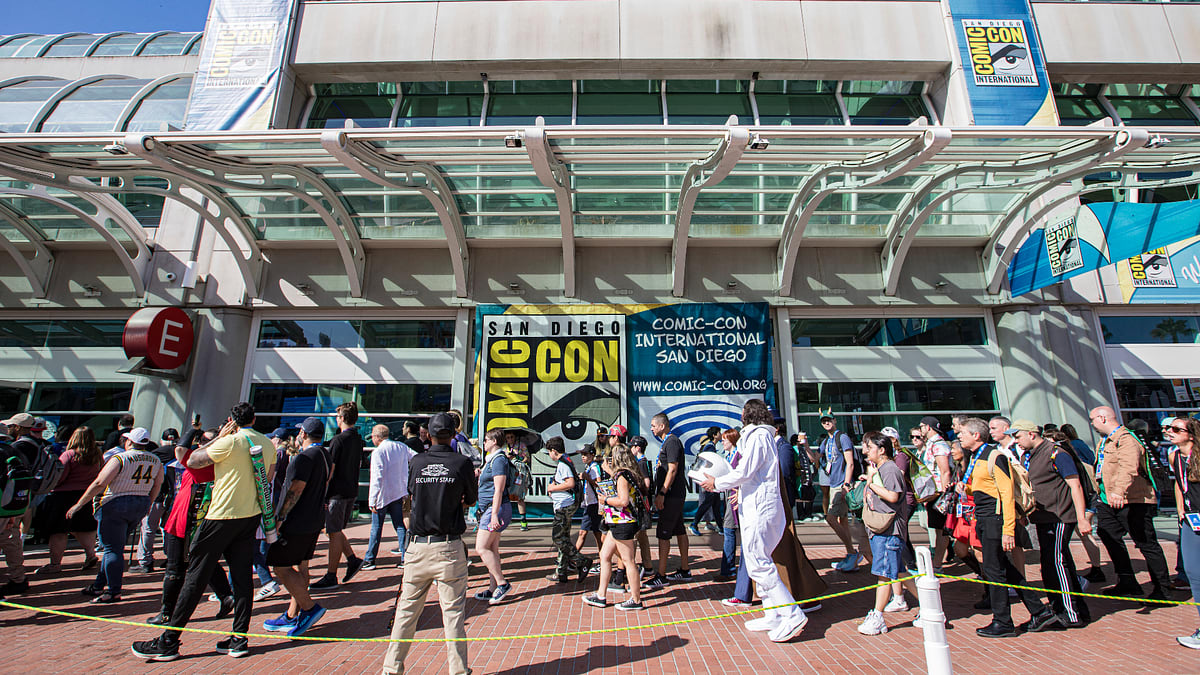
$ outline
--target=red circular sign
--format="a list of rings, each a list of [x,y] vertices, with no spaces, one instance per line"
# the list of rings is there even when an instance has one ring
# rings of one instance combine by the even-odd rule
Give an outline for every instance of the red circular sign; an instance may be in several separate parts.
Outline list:
[[[167,370],[178,368],[187,362],[193,346],[194,333],[192,322],[186,313],[178,307],[144,308],[134,313],[125,325],[122,342],[126,356],[131,358],[144,357],[152,367]]]

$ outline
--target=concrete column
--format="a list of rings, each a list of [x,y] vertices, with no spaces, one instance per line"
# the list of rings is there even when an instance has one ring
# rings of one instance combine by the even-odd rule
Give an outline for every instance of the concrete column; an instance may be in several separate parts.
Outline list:
[[[786,421],[789,434],[799,431],[798,412],[798,404],[796,400],[795,381],[796,381],[793,363],[792,340],[790,326],[790,315],[786,307],[775,308],[774,324],[775,328],[775,347],[777,351],[773,360],[777,365],[775,374],[777,385],[778,398],[776,405],[779,413]]]

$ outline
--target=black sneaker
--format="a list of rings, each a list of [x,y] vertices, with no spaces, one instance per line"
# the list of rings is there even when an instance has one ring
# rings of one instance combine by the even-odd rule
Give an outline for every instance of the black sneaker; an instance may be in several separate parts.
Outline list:
[[[667,578],[657,574],[644,581],[642,588],[643,591],[654,591],[666,587],[668,584]]]
[[[376,563],[373,561],[368,562],[364,561],[359,569],[362,571],[369,571],[377,569]]]
[[[594,594],[587,594],[581,600],[586,604],[596,607],[602,608],[607,607],[607,600]]]
[[[24,580],[19,582],[10,580],[0,589],[0,594],[7,596],[17,594],[22,594],[28,592],[29,584],[27,580]]]
[[[644,609],[644,605],[639,601],[634,601],[631,597],[625,601],[615,605],[616,609],[623,611],[636,611]]]
[[[216,643],[215,651],[219,654],[226,654],[232,657],[237,658],[248,656],[250,652],[248,644],[248,640],[244,637],[239,637],[231,636]]]
[[[166,625],[169,620],[169,615],[161,611],[159,613],[147,619],[145,623],[152,625]]]
[[[552,573],[545,578],[548,580],[557,583],[567,583],[569,580],[569,576],[565,574]]]
[[[577,567],[578,580],[582,582],[585,580],[592,566],[592,561],[584,558]]]
[[[171,661],[179,658],[179,642],[166,642],[161,636],[151,640],[134,642],[130,648],[134,656],[151,661]]]
[[[327,573],[319,579],[309,585],[309,589],[319,591],[333,589],[337,587],[338,583],[336,576]]]
[[[347,561],[347,570],[342,580],[343,583],[348,583],[362,568],[363,564],[363,560],[354,556]]]
[[[1057,616],[1051,612],[1047,612],[1033,617],[1028,621],[1017,627],[1020,632],[1027,632],[1034,633],[1059,628],[1063,628]]]
[[[229,616],[234,612],[235,606],[235,599],[231,596],[227,596],[220,599],[220,607],[215,617],[217,619],[223,619]]]
[[[692,576],[689,569],[680,569],[668,574],[665,578],[669,581],[675,582],[678,581],[688,581],[692,579]]]

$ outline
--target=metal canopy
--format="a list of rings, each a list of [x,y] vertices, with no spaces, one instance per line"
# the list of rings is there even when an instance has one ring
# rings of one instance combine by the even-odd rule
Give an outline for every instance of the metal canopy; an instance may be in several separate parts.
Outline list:
[[[987,271],[989,291],[998,293],[1012,252],[1054,205],[1100,186],[1200,183],[1200,129],[911,127],[744,127],[731,122],[728,126],[363,129],[149,134],[14,134],[0,136],[0,184],[13,181],[98,196],[122,192],[152,192],[145,178],[168,182],[160,193],[201,213],[235,249],[249,298],[259,294],[264,254],[274,242],[337,249],[353,295],[360,296],[371,242],[441,244],[450,252],[457,296],[467,296],[471,242],[562,247],[565,295],[574,295],[575,246],[592,240],[672,247],[674,294],[683,295],[688,245],[720,245],[733,240],[778,250],[778,294],[789,295],[798,254],[806,245],[878,246],[885,292],[894,295],[913,245],[978,246]],[[27,238],[15,234],[6,249],[25,245],[22,269],[44,286],[56,241],[46,236],[31,260]],[[16,233],[26,215],[9,203],[0,232]],[[123,262],[144,275],[141,250]]]

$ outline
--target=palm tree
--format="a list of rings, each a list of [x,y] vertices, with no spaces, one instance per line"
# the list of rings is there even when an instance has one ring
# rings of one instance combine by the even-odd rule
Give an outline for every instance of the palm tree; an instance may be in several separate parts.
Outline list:
[[[1169,318],[1165,318],[1150,331],[1150,337],[1166,343],[1169,336],[1171,343],[1181,343],[1180,336],[1186,337],[1185,342],[1192,342],[1196,330],[1189,325],[1189,322],[1182,319]]]

